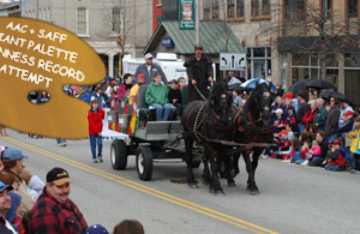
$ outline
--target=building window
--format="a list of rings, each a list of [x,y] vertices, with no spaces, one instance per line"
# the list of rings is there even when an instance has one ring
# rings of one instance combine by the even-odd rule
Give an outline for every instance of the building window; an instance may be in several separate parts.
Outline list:
[[[271,48],[267,47],[259,47],[255,48],[248,48],[247,51],[248,73],[248,78],[261,78],[265,79],[271,76],[272,71],[271,64]]]
[[[112,32],[118,34],[120,34],[121,30],[121,22],[120,7],[114,7],[112,10]]]
[[[348,16],[351,17],[357,17],[358,15],[357,9],[358,7],[358,0],[348,0]]]
[[[219,19],[219,1],[217,0],[212,0],[212,7],[211,11],[212,10],[211,15],[212,17],[210,18],[215,19]]]
[[[88,11],[86,8],[82,7],[78,8],[77,9],[77,34],[80,35],[87,36],[89,33],[88,26]]]
[[[332,1],[330,0],[322,0],[322,13],[325,18],[331,17],[330,16],[332,7]]]
[[[219,1],[217,0],[204,0],[203,3],[203,18],[204,20],[215,19],[219,19],[220,12],[219,11]]]
[[[251,12],[253,17],[266,16],[270,16],[271,7],[270,4],[270,0],[252,0],[251,3]]]
[[[284,13],[285,19],[292,20],[300,20],[306,18],[304,17],[305,9],[305,1],[303,0],[284,0]]]
[[[230,19],[235,19],[244,17],[244,0],[228,0],[227,3],[227,18]]]

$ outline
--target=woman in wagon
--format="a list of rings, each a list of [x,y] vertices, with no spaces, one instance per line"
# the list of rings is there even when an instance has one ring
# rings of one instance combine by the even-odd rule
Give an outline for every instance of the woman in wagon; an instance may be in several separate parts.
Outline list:
[[[149,108],[151,109],[155,109],[156,111],[156,120],[159,121],[164,121],[168,120],[173,111],[173,106],[169,103],[168,99],[168,95],[169,91],[167,86],[161,83],[161,75],[158,73],[156,73],[153,78],[153,80],[151,84],[147,87],[145,94],[145,101]]]

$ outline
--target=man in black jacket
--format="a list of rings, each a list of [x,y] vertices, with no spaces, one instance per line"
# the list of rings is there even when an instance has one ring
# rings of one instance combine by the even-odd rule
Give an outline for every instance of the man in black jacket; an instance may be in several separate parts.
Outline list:
[[[195,52],[194,56],[189,59],[189,60],[185,62],[184,66],[186,67],[189,80],[188,91],[188,102],[197,100],[201,100],[208,97],[209,93],[210,86],[212,82],[212,64],[210,60],[203,55],[203,49],[200,45],[195,47]]]
[[[304,91],[298,95],[299,105],[298,112],[297,110],[296,117],[297,121],[299,130],[301,134],[304,131],[305,127],[305,126],[302,120],[305,114],[309,111],[310,111],[310,107],[308,103],[307,104],[307,99],[308,99],[306,91]]]
[[[340,110],[338,104],[337,105],[337,100],[333,97],[331,97],[330,100],[330,109],[328,113],[324,128],[326,135],[326,141],[329,142],[336,138],[336,134],[339,127]]]

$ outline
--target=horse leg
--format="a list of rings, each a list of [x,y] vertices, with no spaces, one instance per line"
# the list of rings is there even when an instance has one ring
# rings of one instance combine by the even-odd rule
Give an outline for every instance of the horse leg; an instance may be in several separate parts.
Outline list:
[[[204,168],[202,178],[204,184],[210,184],[211,177],[210,173],[209,162],[208,157],[209,153],[207,149],[207,147],[205,147],[203,158],[203,162]]]
[[[255,173],[258,166],[258,164],[259,158],[263,150],[264,149],[259,148],[255,148],[253,152],[252,159],[252,163],[251,161],[253,172],[253,182],[252,186],[259,194],[259,190],[256,184],[255,177]]]
[[[193,139],[191,136],[187,136],[184,140],[185,140],[186,160],[187,168],[187,182],[190,187],[195,187],[197,186],[197,182],[194,177],[192,166],[193,158],[192,149],[193,143]]]
[[[256,186],[254,176],[254,171],[253,164],[250,158],[250,153],[247,151],[243,153],[243,157],[246,165],[246,169],[248,174],[247,189],[250,193],[251,195],[255,195],[259,193],[259,191],[257,187]]]
[[[225,171],[226,175],[227,183],[229,187],[235,187],[236,185],[235,181],[234,180],[234,172],[233,172],[235,168],[234,167],[234,162],[233,164],[234,159],[234,155],[225,155],[223,156],[227,158],[224,159],[225,165]]]
[[[219,192],[223,193],[224,195],[224,192],[221,186],[218,174],[218,163],[216,160],[216,156],[219,156],[215,153],[212,153],[211,157],[210,155],[210,162],[212,174],[210,186],[210,192],[216,194]]]

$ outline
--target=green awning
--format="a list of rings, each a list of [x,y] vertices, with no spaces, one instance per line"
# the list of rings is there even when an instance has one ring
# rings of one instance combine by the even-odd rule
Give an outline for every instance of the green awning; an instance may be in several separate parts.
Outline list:
[[[221,52],[230,52],[234,53],[245,52],[245,50],[240,44],[238,39],[233,32],[226,22],[220,21],[201,21],[200,26],[200,45],[202,45],[206,54],[217,54]],[[145,49],[145,53],[149,52],[153,52],[160,42],[162,36],[166,33],[171,37],[175,44],[175,52],[181,54],[189,54],[193,53],[194,49],[195,41],[195,30],[180,30],[178,21],[163,21],[151,38],[147,45]]]

